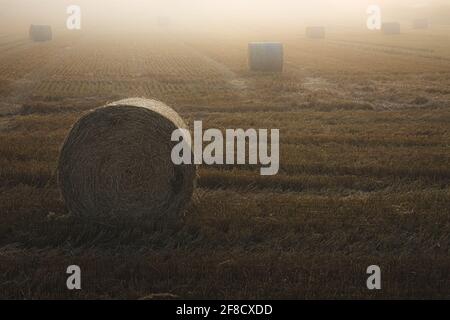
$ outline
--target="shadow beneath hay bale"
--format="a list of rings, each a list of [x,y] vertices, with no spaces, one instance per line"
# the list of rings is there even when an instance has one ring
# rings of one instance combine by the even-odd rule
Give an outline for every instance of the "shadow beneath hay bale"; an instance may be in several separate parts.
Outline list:
[[[183,231],[187,227],[183,219],[176,221],[158,221],[134,218],[102,217],[89,218],[68,214],[62,214],[55,212],[49,212],[44,220],[35,224],[38,226],[36,230],[41,230],[45,226],[46,234],[33,234],[32,240],[29,241],[25,239],[23,242],[25,246],[44,247],[57,244],[64,244],[74,248],[116,248],[122,246],[132,246],[137,248],[154,249],[162,249],[175,248],[185,242],[186,237]]]
[[[136,217],[101,216],[91,217],[73,215],[69,215],[71,220],[84,225],[95,225],[103,227],[107,229],[124,230],[132,230],[137,228],[149,232],[175,232],[183,227],[183,219],[176,220],[172,219],[148,219]]]

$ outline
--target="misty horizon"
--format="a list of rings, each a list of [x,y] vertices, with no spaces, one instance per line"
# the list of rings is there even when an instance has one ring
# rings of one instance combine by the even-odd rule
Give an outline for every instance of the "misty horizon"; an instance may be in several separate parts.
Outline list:
[[[82,23],[84,31],[107,30],[145,31],[148,26],[154,25],[157,17],[166,17],[170,19],[173,26],[183,28],[190,27],[202,30],[205,26],[225,28],[238,25],[247,25],[252,24],[266,28],[277,28],[281,25],[346,25],[363,25],[367,18],[366,8],[371,4],[379,4],[383,12],[383,20],[399,20],[420,17],[433,19],[442,24],[449,11],[437,9],[443,6],[449,6],[448,1],[432,0],[427,1],[415,0],[403,0],[399,1],[387,0],[382,1],[368,0],[339,0],[300,1],[290,0],[279,1],[273,0],[232,0],[228,1],[212,0],[176,0],[154,1],[132,0],[128,1],[118,0],[73,1],[65,0],[45,0],[41,1],[19,0],[1,0],[0,5],[0,25],[2,33],[12,30],[19,31],[26,30],[30,24],[51,24],[56,30],[64,29],[67,17],[66,8],[70,5],[79,5],[82,10]]]

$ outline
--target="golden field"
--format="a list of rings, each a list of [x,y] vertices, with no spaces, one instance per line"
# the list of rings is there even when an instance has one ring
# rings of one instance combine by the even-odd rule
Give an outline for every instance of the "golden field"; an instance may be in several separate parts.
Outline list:
[[[343,27],[330,29],[326,41],[307,40],[301,31],[275,31],[262,36],[255,31],[213,33],[154,32],[128,35],[60,33],[49,43],[32,43],[22,35],[0,34],[0,298],[144,298],[156,293],[170,293],[181,298],[284,298],[301,299],[324,298],[450,298],[450,28],[438,27],[424,31],[406,30],[399,36],[386,36]],[[153,98],[170,104],[189,124],[202,119],[204,126],[214,128],[280,128],[280,173],[275,176],[259,176],[259,166],[201,166],[194,199],[176,230],[160,230],[142,221],[125,223],[119,227],[106,221],[86,221],[69,215],[60,197],[55,176],[59,149],[72,124],[86,111],[110,101],[133,96]],[[262,74],[249,72],[247,66],[247,42],[274,39],[285,44],[285,69],[282,74]],[[66,289],[66,267],[72,263],[81,266],[83,291],[73,292]],[[381,266],[383,290],[375,292],[366,289],[366,268],[373,264]]]

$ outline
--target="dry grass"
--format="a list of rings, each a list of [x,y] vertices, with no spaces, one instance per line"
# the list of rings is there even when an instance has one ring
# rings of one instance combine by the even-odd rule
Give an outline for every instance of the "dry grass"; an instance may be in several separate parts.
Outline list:
[[[6,102],[23,105],[14,115],[3,115],[0,124],[0,298],[139,298],[159,293],[169,293],[185,298],[449,298],[450,240],[450,46],[448,29],[415,34],[405,33],[396,39],[356,33],[330,32],[324,42],[309,42],[302,36],[283,36],[287,57],[286,72],[280,75],[259,75],[248,72],[246,66],[246,46],[252,35],[213,37],[186,37],[184,42],[155,35],[128,39],[80,37],[66,37],[38,46],[13,38],[2,39],[0,46],[0,93]],[[279,128],[281,132],[281,166],[279,176],[260,177],[255,166],[201,167],[198,189],[182,223],[174,230],[163,230],[144,222],[126,222],[119,228],[103,220],[87,221],[69,216],[56,188],[55,173],[59,147],[73,122],[87,110],[111,100],[128,96],[145,96],[167,101],[188,121],[203,120],[205,126],[219,128]],[[71,264],[80,264],[83,274],[83,291],[73,293],[65,289],[65,268]],[[383,270],[383,289],[380,293],[365,290],[365,268],[378,263]]]

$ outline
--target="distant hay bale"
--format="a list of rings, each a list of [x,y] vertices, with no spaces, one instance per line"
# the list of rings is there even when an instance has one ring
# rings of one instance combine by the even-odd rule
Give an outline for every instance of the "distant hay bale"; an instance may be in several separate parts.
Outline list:
[[[96,109],[80,118],[73,126],[62,147],[58,165],[58,182],[62,195],[69,210],[73,214],[90,217],[94,216],[113,217],[146,217],[162,223],[175,221],[186,204],[190,201],[195,184],[196,170],[195,165],[174,165],[171,159],[171,151],[176,142],[171,141],[172,132],[179,128],[186,128],[185,124],[175,111],[161,102],[154,100],[133,98],[118,101]]]
[[[29,36],[31,40],[39,42],[48,41],[52,40],[53,37],[52,30],[51,26],[47,25],[31,25],[29,31]]]
[[[413,28],[416,29],[428,29],[429,27],[429,23],[428,19],[417,19],[413,20]]]
[[[382,24],[382,33],[386,35],[391,35],[400,34],[401,32],[401,27],[399,23],[395,22],[388,22]]]
[[[306,36],[307,38],[316,39],[324,39],[325,37],[325,27],[319,26],[315,26],[311,27],[307,27],[306,30]]]
[[[283,68],[284,51],[282,43],[272,42],[253,42],[248,44],[248,56],[249,66],[252,71],[273,72],[282,72]]]

